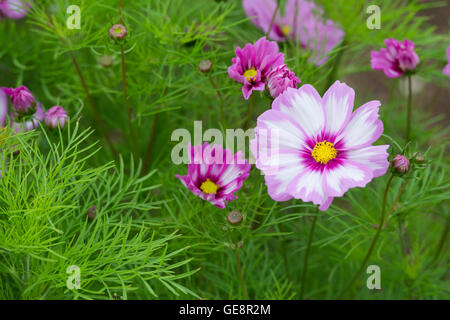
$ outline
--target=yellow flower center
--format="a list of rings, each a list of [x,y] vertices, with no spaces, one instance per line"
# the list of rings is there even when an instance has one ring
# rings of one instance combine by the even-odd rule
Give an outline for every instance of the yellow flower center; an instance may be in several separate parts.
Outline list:
[[[216,194],[219,187],[218,185],[213,182],[208,178],[201,184],[200,189],[206,194]]]
[[[247,81],[251,82],[253,79],[257,74],[257,72],[253,66],[252,68],[247,70],[244,72],[244,76],[247,80]]]
[[[333,143],[325,141],[324,139],[324,141],[317,143],[316,144],[311,154],[314,159],[319,163],[323,164],[327,164],[327,162],[337,157],[337,151],[334,147]]]
[[[283,26],[281,30],[284,35],[286,36],[290,34],[290,26],[286,25],[284,26]]]
[[[115,33],[117,34],[121,34],[122,32],[122,28],[120,27],[116,27],[114,30]]]

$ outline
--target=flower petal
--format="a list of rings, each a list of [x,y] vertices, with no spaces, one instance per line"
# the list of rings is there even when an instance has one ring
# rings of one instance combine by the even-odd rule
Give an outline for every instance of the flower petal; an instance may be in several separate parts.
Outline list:
[[[327,136],[334,136],[340,133],[351,118],[354,102],[355,94],[354,90],[345,84],[337,81],[325,92],[323,99],[323,103],[325,111],[326,123],[326,127],[325,132]]]

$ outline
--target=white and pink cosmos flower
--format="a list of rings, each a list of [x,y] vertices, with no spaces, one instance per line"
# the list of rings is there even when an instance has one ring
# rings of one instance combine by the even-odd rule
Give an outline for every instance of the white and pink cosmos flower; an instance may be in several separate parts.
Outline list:
[[[7,18],[14,19],[20,19],[24,17],[28,14],[29,8],[31,8],[31,0],[0,0],[0,17],[3,16]]]
[[[8,101],[6,93],[4,91],[0,89],[0,129],[4,127],[6,124],[6,122],[8,114]]]
[[[277,201],[286,201],[292,198],[301,199],[305,202],[312,202],[323,211],[327,210],[335,197],[340,197],[351,188],[365,186],[374,178],[385,174],[389,166],[387,149],[388,145],[372,145],[383,133],[383,124],[379,117],[380,101],[371,101],[363,105],[353,112],[355,92],[343,82],[335,81],[322,98],[312,85],[304,85],[297,89],[289,88],[273,101],[272,108],[258,117],[255,138],[251,142],[251,150],[256,159],[256,167],[263,172],[270,197]],[[277,148],[276,157],[263,159],[261,155],[273,154],[272,148]],[[261,133],[267,136],[269,141],[262,148]]]
[[[175,175],[192,193],[200,198],[209,202],[219,208],[225,208],[228,201],[236,200],[235,193],[241,188],[244,181],[248,178],[250,171],[250,165],[245,159],[240,151],[234,154],[228,149],[224,149],[218,145],[210,146],[206,141],[203,145],[193,146],[189,145],[189,155],[188,174],[183,176]]]
[[[443,72],[443,73],[449,77],[450,77],[450,46],[448,46],[446,50],[446,52],[448,64],[444,67]]]

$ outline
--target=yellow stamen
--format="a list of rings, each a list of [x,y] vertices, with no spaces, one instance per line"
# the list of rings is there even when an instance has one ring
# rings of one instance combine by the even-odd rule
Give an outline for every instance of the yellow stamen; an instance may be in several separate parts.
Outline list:
[[[327,142],[325,139],[324,141],[317,143],[311,153],[312,157],[319,163],[323,164],[327,164],[327,162],[337,157],[337,151],[334,147],[333,143]]]
[[[290,34],[290,26],[286,25],[284,26],[283,26],[282,30],[281,30],[284,35],[286,36]]]
[[[206,194],[216,194],[219,187],[218,185],[213,182],[208,178],[201,184],[200,189]]]
[[[247,80],[247,81],[251,82],[253,79],[257,74],[257,72],[253,66],[252,68],[247,70],[244,72],[244,76]]]
[[[114,30],[115,33],[117,34],[121,34],[122,32],[122,28],[120,27],[116,27]]]

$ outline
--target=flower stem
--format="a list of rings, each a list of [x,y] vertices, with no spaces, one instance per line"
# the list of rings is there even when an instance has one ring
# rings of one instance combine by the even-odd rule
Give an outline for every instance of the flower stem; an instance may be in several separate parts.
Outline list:
[[[233,246],[235,246],[235,249],[236,263],[239,276],[241,287],[242,292],[244,300],[248,300],[248,298],[245,283],[241,266],[240,258],[239,253],[239,244],[237,243]]]
[[[90,106],[93,112],[96,123],[99,128],[113,155],[116,161],[119,161],[119,156],[107,132],[102,119],[89,91],[87,84],[79,66],[79,65],[75,56],[72,52],[70,52],[71,58],[84,90]]]
[[[403,182],[397,195],[393,203],[390,207],[387,213],[387,215],[385,221],[383,225],[383,228],[386,227],[390,217],[390,215],[394,210],[396,205],[400,199],[401,196],[404,192],[405,191],[408,180],[407,177]]]
[[[306,250],[304,260],[302,277],[301,284],[300,295],[300,299],[303,299],[306,280],[308,263],[311,247],[313,237],[317,220],[318,219],[318,215],[317,211],[315,215],[314,215],[310,231]]]
[[[269,26],[268,30],[267,31],[265,36],[266,36],[267,39],[272,29],[275,19],[279,9],[280,4],[280,0],[276,0],[277,4],[272,16]]]
[[[447,216],[446,221],[446,223],[439,242],[438,248],[433,259],[433,262],[436,262],[439,257],[441,252],[443,248],[445,243],[446,243],[446,239],[449,233],[450,221],[450,216]]]
[[[244,130],[247,130],[249,128],[251,120],[252,115],[253,103],[253,95],[251,95],[249,99],[249,105],[248,112],[247,121],[245,125]]]
[[[125,54],[124,45],[121,45],[121,56],[122,74],[123,94],[124,92],[125,106],[126,106],[128,122],[130,135],[130,144],[132,149],[135,156],[135,157],[139,157],[139,151],[137,147],[137,143],[136,134],[132,123],[133,113],[132,109],[129,103],[128,90],[127,86],[126,71],[126,67]]]
[[[375,235],[372,241],[369,249],[360,267],[343,290],[337,299],[341,299],[344,295],[352,286],[354,282],[361,274],[374,249],[382,229],[380,226],[377,230]],[[382,211],[379,225],[382,226],[384,222],[385,215],[386,209],[386,205],[389,188],[395,175],[391,174],[387,182],[384,193],[382,207]]]
[[[347,48],[347,43],[345,37],[340,48],[340,51],[338,52],[333,65],[331,72],[328,77],[326,90],[333,84],[336,79],[342,60],[344,54]]]
[[[411,75],[408,75],[408,95],[407,114],[406,132],[405,137],[406,135],[406,142],[408,142],[410,141],[411,129],[411,120],[412,114],[411,116],[412,110],[412,82]]]
[[[222,95],[219,89],[215,83],[212,77],[213,76],[209,76],[209,79],[212,86],[215,90],[219,101],[220,113],[221,125],[222,123],[223,130],[226,130],[226,126],[225,122],[223,106],[224,104]]]

